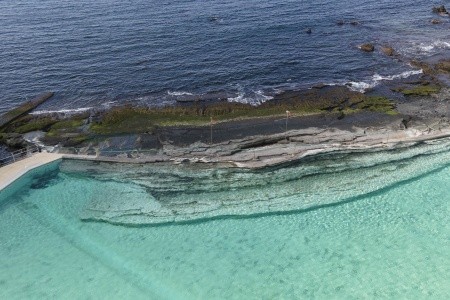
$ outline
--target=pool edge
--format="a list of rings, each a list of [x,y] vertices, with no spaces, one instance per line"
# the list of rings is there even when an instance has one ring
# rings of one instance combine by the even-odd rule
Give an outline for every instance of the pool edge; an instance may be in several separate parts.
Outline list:
[[[6,166],[0,168],[0,192],[17,180],[26,174],[30,171],[45,165],[62,159],[64,155],[59,154],[43,152],[41,153],[37,153],[33,155],[22,160],[18,161]]]

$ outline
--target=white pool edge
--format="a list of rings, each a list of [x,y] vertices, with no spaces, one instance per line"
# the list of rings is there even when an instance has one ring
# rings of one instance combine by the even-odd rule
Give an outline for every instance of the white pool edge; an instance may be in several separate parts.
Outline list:
[[[63,155],[54,153],[40,152],[42,153],[36,153],[31,156],[21,160],[0,168],[0,192],[27,173],[32,170],[63,158]]]

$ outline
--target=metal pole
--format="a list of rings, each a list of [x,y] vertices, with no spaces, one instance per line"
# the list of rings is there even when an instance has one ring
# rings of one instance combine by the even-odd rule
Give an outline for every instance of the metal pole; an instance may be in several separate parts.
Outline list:
[[[210,143],[212,146],[213,139],[213,135],[212,137],[213,133],[212,131],[213,123],[213,117],[211,117],[210,120]]]
[[[288,119],[290,115],[290,111],[287,110],[286,113],[286,127],[285,131],[287,132],[288,128]]]

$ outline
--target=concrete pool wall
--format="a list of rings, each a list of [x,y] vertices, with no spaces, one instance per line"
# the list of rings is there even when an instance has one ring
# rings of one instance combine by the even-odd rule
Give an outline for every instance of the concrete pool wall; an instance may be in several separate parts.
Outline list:
[[[34,169],[47,164],[58,160],[63,158],[63,155],[54,153],[40,152],[42,153],[36,153],[33,155],[24,159],[11,164],[0,168],[0,191],[1,191],[15,181],[28,172]]]

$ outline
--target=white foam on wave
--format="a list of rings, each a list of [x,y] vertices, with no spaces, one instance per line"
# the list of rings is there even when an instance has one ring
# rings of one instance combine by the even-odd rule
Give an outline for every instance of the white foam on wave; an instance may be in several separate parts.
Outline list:
[[[118,103],[118,101],[109,101],[103,103],[98,107],[85,107],[69,109],[51,110],[42,110],[36,111],[29,113],[32,115],[38,115],[55,114],[68,115],[68,116],[77,114],[96,109],[105,110],[107,110],[113,107],[114,105]]]
[[[167,94],[171,96],[182,96],[191,95],[189,96],[193,95],[193,94],[189,92],[179,91],[168,91]]]
[[[238,96],[234,97],[231,97],[227,98],[227,101],[230,102],[235,102],[249,104],[251,102],[249,98],[245,97],[245,93],[239,93]]]
[[[403,73],[389,76],[384,76],[377,74],[374,75],[373,78],[374,81],[393,80],[398,79],[402,79],[407,78],[414,75],[418,75],[423,73],[423,70],[421,69],[419,70],[414,70],[402,72]]]
[[[421,43],[418,45],[417,46],[417,50],[421,51],[419,52],[429,53],[436,49],[450,49],[450,42],[443,41],[441,40],[437,40],[439,41],[435,41],[432,43],[431,44]]]
[[[345,84],[349,87],[350,91],[351,90],[363,93],[369,89],[373,88],[380,84],[380,82],[385,81],[391,81],[397,79],[404,79],[414,75],[418,75],[423,73],[422,69],[418,70],[413,70],[402,72],[403,73],[388,76],[384,76],[376,73],[372,77],[372,78],[370,82],[349,82]]]
[[[258,96],[258,99],[260,99],[261,103],[265,102],[269,100],[272,100],[273,98],[273,96],[265,95],[262,90],[259,90],[254,93]]]
[[[109,101],[104,103],[103,102],[102,107],[106,108],[110,108],[119,102],[117,101]]]
[[[52,110],[44,110],[36,111],[29,113],[32,115],[39,115],[54,114],[58,114],[71,115],[80,113],[88,111],[93,109],[93,107],[85,107],[83,108],[70,109]]]
[[[254,94],[252,95],[248,95],[248,94],[244,92],[240,92],[236,97],[231,97],[227,98],[228,103],[229,102],[236,102],[240,103],[249,104],[255,106],[259,105],[265,102],[273,99],[273,96],[265,95],[263,91],[262,90],[258,90],[256,91],[250,94]]]
[[[359,92],[363,93],[369,89],[370,89],[376,86],[378,84],[376,83],[357,82],[353,82],[351,81],[346,84],[350,90]]]

